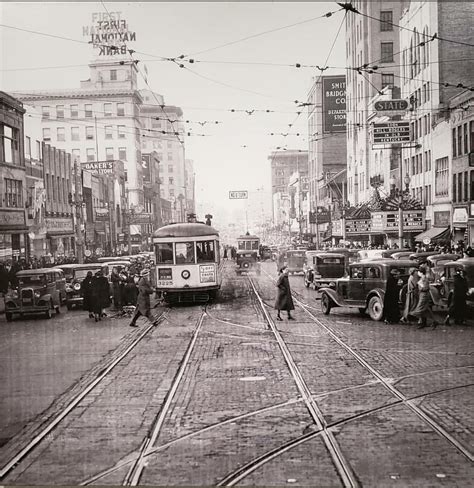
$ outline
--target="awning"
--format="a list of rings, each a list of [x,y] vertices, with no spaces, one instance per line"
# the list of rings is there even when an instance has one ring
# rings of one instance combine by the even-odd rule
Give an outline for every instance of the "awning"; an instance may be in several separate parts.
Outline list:
[[[430,238],[430,241],[445,240],[450,238],[450,227],[433,227],[423,232],[416,236],[415,241],[418,242],[422,242],[426,239]]]

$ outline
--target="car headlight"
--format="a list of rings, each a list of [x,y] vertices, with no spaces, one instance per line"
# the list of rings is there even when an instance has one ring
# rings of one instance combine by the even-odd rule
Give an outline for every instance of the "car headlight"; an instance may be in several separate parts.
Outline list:
[[[190,271],[188,270],[183,270],[181,273],[182,278],[185,279],[189,279],[190,275]]]
[[[73,285],[73,289],[76,291],[79,291],[81,287],[80,283],[76,283]]]
[[[18,298],[19,295],[17,290],[12,290],[8,296],[9,296],[14,299]]]
[[[35,298],[39,299],[41,296],[42,295],[38,292],[35,292],[34,294]]]

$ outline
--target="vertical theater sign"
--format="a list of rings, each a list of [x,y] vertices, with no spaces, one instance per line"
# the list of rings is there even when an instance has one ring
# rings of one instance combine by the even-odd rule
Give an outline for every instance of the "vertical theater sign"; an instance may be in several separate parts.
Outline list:
[[[98,50],[98,56],[106,56],[123,55],[127,54],[127,46],[129,42],[136,41],[136,32],[130,30],[127,20],[122,17],[122,12],[112,12],[106,13],[100,12],[96,12],[92,14],[92,21],[91,25],[83,26],[83,36],[89,39],[89,43]]]

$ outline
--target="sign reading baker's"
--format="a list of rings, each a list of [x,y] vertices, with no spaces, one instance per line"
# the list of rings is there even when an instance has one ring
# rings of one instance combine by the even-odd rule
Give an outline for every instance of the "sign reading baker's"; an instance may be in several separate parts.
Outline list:
[[[99,161],[97,162],[85,162],[81,163],[82,169],[86,170],[91,173],[96,175],[113,174],[114,170],[114,165],[113,161]]]

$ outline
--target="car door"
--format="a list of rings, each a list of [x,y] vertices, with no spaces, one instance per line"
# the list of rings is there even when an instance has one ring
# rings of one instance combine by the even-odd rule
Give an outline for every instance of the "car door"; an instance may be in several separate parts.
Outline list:
[[[350,267],[350,276],[347,285],[347,294],[346,301],[351,304],[356,304],[365,301],[365,296],[364,287],[365,283],[363,275],[363,265],[356,265]]]

